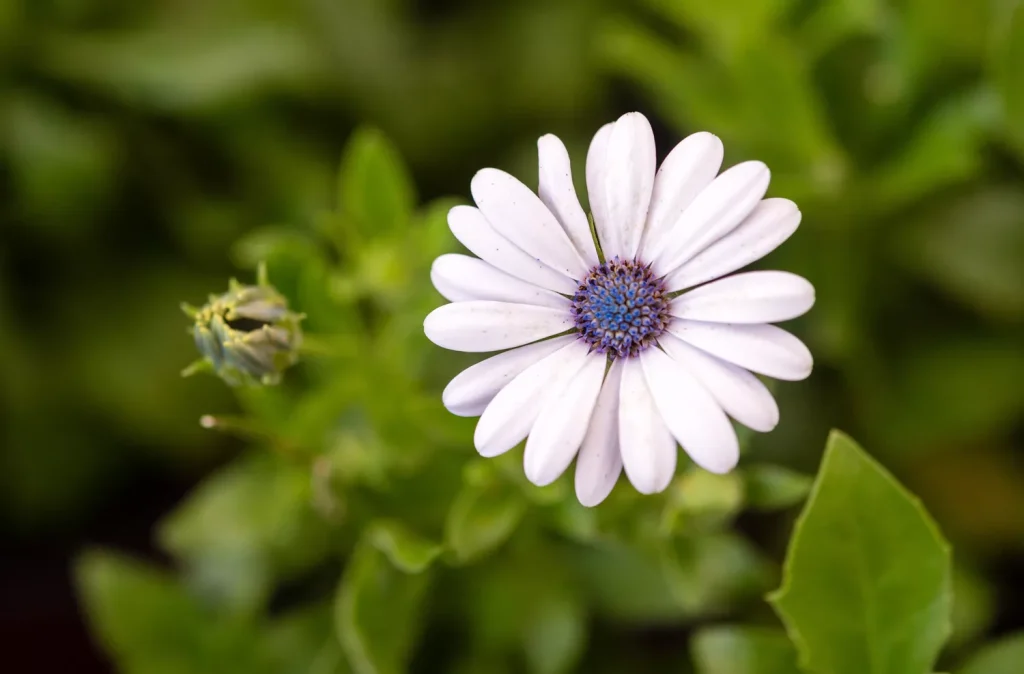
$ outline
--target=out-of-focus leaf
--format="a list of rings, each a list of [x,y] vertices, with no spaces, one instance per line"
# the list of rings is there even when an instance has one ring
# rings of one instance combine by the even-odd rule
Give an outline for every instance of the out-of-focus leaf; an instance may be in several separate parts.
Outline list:
[[[883,0],[834,0],[826,3],[818,3],[815,7],[800,24],[794,39],[800,44],[804,53],[811,57],[820,56],[852,36],[863,35],[873,35],[881,30],[887,8]]]
[[[791,507],[803,501],[809,492],[814,479],[781,466],[771,464],[750,465],[743,470],[746,504],[753,508],[761,510],[777,510]]]
[[[645,0],[651,7],[686,30],[696,32],[716,48],[724,51],[730,57],[749,45],[750,41],[773,31],[778,20],[792,4],[792,0],[727,0],[715,3],[679,2],[672,0]]]
[[[518,525],[526,510],[527,503],[519,491],[509,484],[496,479],[483,484],[467,483],[456,497],[448,514],[445,526],[445,544],[457,563],[464,564],[475,560],[493,551],[505,542]]]
[[[982,151],[987,131],[992,127],[997,116],[996,104],[990,90],[981,88],[945,102],[932,111],[927,119],[923,120],[907,143],[896,156],[871,174],[872,211],[879,212],[898,209],[946,187],[972,179],[983,167]]]
[[[929,674],[941,647],[950,632],[951,590],[950,548],[919,502],[846,436],[833,431],[813,492],[795,528],[787,557],[783,585],[769,599],[783,619],[800,653],[801,665],[807,669],[842,674]]]
[[[997,319],[1018,319],[1024,315],[1024,266],[1020,262],[1024,257],[1024,192],[1008,187],[992,187],[930,209],[896,240],[895,262],[916,272],[965,305]]]
[[[687,614],[685,608],[679,603],[666,578],[662,566],[654,555],[645,554],[636,547],[614,542],[603,542],[595,546],[576,550],[573,566],[580,575],[593,602],[594,610],[605,619],[614,622],[641,625],[676,622]]]
[[[939,70],[950,67],[953,61],[974,65],[983,61],[990,44],[992,23],[995,14],[993,10],[997,3],[981,2],[961,2],[957,0],[908,0],[904,6],[900,39],[905,43],[900,45],[907,69],[924,70],[926,66]]]
[[[733,86],[732,101],[737,116],[736,127],[728,134],[745,152],[766,162],[773,168],[774,184],[783,178],[784,184],[775,186],[783,194],[792,195],[794,189],[806,189],[834,193],[847,177],[846,160],[831,133],[825,115],[823,103],[811,77],[811,69],[794,47],[781,40],[765,39],[754,47],[747,49],[731,68],[728,77]],[[714,124],[714,120],[700,120],[705,127]]]
[[[692,614],[723,612],[762,594],[769,589],[777,576],[769,563],[748,541],[733,533],[677,536],[666,542],[662,555],[662,568],[669,587],[679,605]]]
[[[283,24],[238,21],[232,26],[211,24],[187,29],[178,22],[168,22],[168,27],[147,28],[137,32],[101,35],[66,35],[55,37],[45,44],[39,59],[51,71],[75,83],[101,89],[139,106],[161,110],[190,112],[205,111],[276,89],[309,86],[323,73],[318,56],[309,40],[294,27]]]
[[[950,446],[1012,427],[1024,409],[1024,354],[1019,347],[1019,341],[1012,333],[1006,336],[950,338],[936,345],[923,340],[891,367],[888,391],[892,395],[880,395],[871,404],[873,428],[893,448],[909,452],[939,445]],[[984,395],[964,395],[964,391],[984,391]]]
[[[429,584],[429,573],[408,574],[396,568],[383,553],[371,545],[361,544],[350,559],[338,590],[335,607],[335,625],[337,633],[353,671],[357,674],[400,674],[404,672],[421,629],[421,615]]]
[[[686,529],[701,528],[709,528],[719,526],[738,513],[742,507],[744,496],[742,478],[736,473],[719,475],[697,468],[688,471],[675,480],[669,489],[665,515],[669,526],[677,520],[681,521],[681,527]]]
[[[539,601],[526,629],[524,644],[527,663],[532,674],[558,674],[571,671],[582,654],[587,634],[586,616],[577,598],[564,593],[550,592]]]
[[[703,629],[694,636],[692,642],[693,657],[697,674],[799,674],[796,650],[784,632],[774,629],[739,626],[722,626]]]
[[[276,672],[280,674],[347,674],[350,670],[334,630],[331,606],[327,604],[317,604],[294,611],[277,619],[266,628],[261,638],[263,647]]]
[[[179,371],[196,357],[195,345],[185,331],[186,322],[180,312],[167,310],[185,300],[201,299],[210,286],[205,279],[140,259],[119,261],[118,275],[89,274],[74,283],[75,301],[60,304],[56,320],[76,338],[48,356],[60,363],[62,384],[73,388],[78,401],[86,401],[90,414],[120,429],[126,438],[141,447],[161,452],[176,463],[210,454],[213,438],[195,422],[203,413],[227,405],[225,388],[210,386],[200,378],[182,378]],[[125,321],[96,321],[97,306],[107,314],[131,318]],[[131,284],[121,281],[131,276]]]
[[[214,600],[237,610],[254,610],[262,604],[275,582],[287,579],[310,568],[324,559],[332,547],[332,529],[313,508],[309,472],[300,466],[271,454],[254,454],[244,457],[208,479],[178,509],[162,522],[159,531],[160,544],[185,563],[197,588]]]
[[[952,632],[946,648],[955,648],[972,641],[986,631],[995,617],[995,592],[988,580],[973,570],[966,568],[960,563],[954,566],[953,585]]]
[[[698,128],[713,123],[716,134],[726,136],[740,126],[726,87],[727,79],[721,68],[702,62],[692,54],[677,49],[665,39],[625,18],[613,18],[602,26],[599,44],[604,58],[611,70],[630,77],[649,93],[653,103],[665,119],[682,128]]]
[[[425,539],[395,521],[382,521],[372,524],[366,535],[369,542],[386,555],[395,567],[407,573],[419,573],[425,570],[443,550],[441,546]]]
[[[169,576],[143,564],[112,553],[93,551],[81,556],[76,565],[76,578],[83,603],[98,637],[126,674],[181,674],[188,672],[199,674],[262,674],[268,672],[260,658],[259,637],[251,625],[211,613],[192,598]]]
[[[364,238],[368,239],[404,229],[411,217],[415,204],[416,198],[412,180],[397,149],[378,129],[364,128],[356,131],[348,143],[342,161],[339,175],[338,194],[340,211]]]
[[[113,133],[104,122],[81,115],[75,115],[54,102],[30,96],[10,96],[0,108],[0,143],[9,161],[22,215],[13,221],[45,225],[51,234],[69,236],[67,240],[72,241],[89,225],[109,197],[119,154]]]
[[[1024,156],[1024,3],[1006,3],[1009,13],[996,55],[995,66],[995,74],[1002,100],[1004,121],[1008,138],[1021,156]]]
[[[1018,674],[1024,661],[1024,633],[1016,633],[983,648],[962,666],[954,670],[955,674]]]

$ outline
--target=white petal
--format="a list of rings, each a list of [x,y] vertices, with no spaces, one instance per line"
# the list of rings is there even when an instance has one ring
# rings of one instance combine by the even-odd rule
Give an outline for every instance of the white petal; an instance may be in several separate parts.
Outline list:
[[[631,112],[620,117],[615,123],[608,141],[605,175],[605,190],[608,219],[606,226],[617,231],[610,236],[616,244],[604,250],[607,260],[617,255],[630,260],[636,255],[647,217],[654,181],[656,166],[655,142],[653,132],[647,119],[639,112]]]
[[[605,179],[607,174],[607,154],[608,144],[614,124],[610,123],[601,127],[595,135],[588,150],[586,169],[586,179],[589,203],[599,241],[606,259],[610,258],[609,251],[609,246],[617,246],[617,232],[610,227]]]
[[[723,172],[709,186],[703,190],[683,213],[664,240],[664,246],[654,262],[654,270],[660,276],[672,272],[712,243],[736,228],[752,211],[764,195],[770,180],[770,173],[765,165],[758,161],[749,161],[737,165]]]
[[[724,153],[723,144],[717,136],[707,132],[698,132],[682,140],[667,156],[658,170],[654,183],[651,203],[641,247],[641,259],[652,260],[660,253],[665,236],[676,224],[682,214],[702,190],[712,182],[720,169]]]
[[[554,291],[569,294],[575,293],[577,283],[565,275],[557,272],[526,253],[496,231],[479,210],[470,206],[456,206],[448,213],[448,224],[456,239],[475,255],[499,269],[517,278]]]
[[[639,358],[628,358],[623,361],[623,370],[620,390],[619,425],[619,436],[623,467],[630,481],[640,493],[649,494],[661,492],[668,486],[674,476],[677,459],[676,443],[657,408],[651,394]]]
[[[770,391],[756,376],[744,369],[713,356],[684,342],[669,332],[659,337],[659,343],[668,355],[691,372],[729,416],[755,431],[768,432],[776,426],[779,420],[779,409]]]
[[[424,319],[424,332],[429,339],[439,346],[452,350],[468,352],[482,352],[495,351],[518,346],[554,335],[569,329],[574,325],[569,312],[540,306],[481,300],[445,304],[432,312]]]
[[[580,370],[571,378],[561,390],[552,389],[549,396],[549,404],[545,405],[533,426],[526,443],[524,454],[524,469],[526,477],[535,485],[544,486],[553,482],[566,470],[575,456],[586,434],[601,387],[607,361],[606,356],[591,353]]]
[[[577,339],[572,334],[561,337],[541,341],[504,352],[486,359],[468,368],[452,379],[441,395],[445,407],[455,415],[468,417],[479,416],[497,393],[515,377],[531,365]]]
[[[479,209],[498,232],[525,252],[555,270],[573,279],[580,279],[586,274],[587,267],[554,216],[543,203],[540,198],[521,182],[506,172],[491,168],[479,170],[471,182],[471,192]]]
[[[667,289],[671,292],[697,285],[735,271],[763,257],[780,245],[794,233],[801,221],[801,214],[795,203],[787,199],[771,198],[762,200],[737,228],[708,247],[670,274],[665,281]]]
[[[736,433],[721,407],[689,371],[658,348],[649,348],[642,352],[639,359],[654,401],[671,433],[696,464],[712,473],[726,473],[736,466],[739,456],[739,447]]]
[[[576,249],[589,268],[598,265],[598,257],[587,217],[581,206],[573,184],[569,154],[561,140],[552,134],[547,134],[538,140],[539,177],[538,194],[541,200],[556,217]]]
[[[504,453],[526,438],[543,408],[552,402],[548,394],[553,390],[560,390],[583,365],[588,353],[588,348],[582,341],[574,340],[570,344],[528,367],[497,393],[481,415],[474,434],[474,443],[481,456],[493,457]]]
[[[762,324],[747,325],[720,323],[708,323],[678,319],[674,319],[669,325],[669,332],[689,343],[713,355],[752,371],[781,380],[800,380],[809,376],[813,365],[813,359],[809,350],[799,339],[782,329],[772,325]]]
[[[572,303],[564,297],[554,292],[523,281],[501,271],[480,259],[458,254],[446,254],[438,257],[431,267],[431,279],[436,289],[450,301],[490,300],[522,304],[531,304],[569,311]]]
[[[619,442],[618,414],[622,367],[622,359],[616,359],[608,371],[591,418],[590,424],[579,451],[575,473],[575,489],[579,502],[586,507],[596,506],[610,494],[622,470],[622,464]]]
[[[779,271],[755,271],[730,276],[714,281],[673,299],[670,306],[671,315],[681,318],[713,322],[738,323],[770,323],[788,320],[804,314],[814,304],[815,294],[813,286],[805,279],[792,273]]]

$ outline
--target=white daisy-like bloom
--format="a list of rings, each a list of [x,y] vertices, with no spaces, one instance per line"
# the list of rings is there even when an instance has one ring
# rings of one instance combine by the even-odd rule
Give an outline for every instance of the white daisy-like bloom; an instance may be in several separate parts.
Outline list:
[[[753,271],[726,276],[772,252],[796,230],[802,214],[790,199],[764,198],[771,174],[763,162],[746,161],[719,173],[724,153],[720,139],[709,132],[695,133],[677,144],[657,170],[654,135],[647,119],[634,111],[599,129],[589,148],[585,174],[595,233],[573,189],[568,150],[553,134],[539,138],[539,193],[503,171],[487,167],[475,174],[470,187],[476,207],[458,206],[447,217],[453,234],[475,257],[451,253],[437,258],[430,273],[434,286],[450,302],[428,314],[423,325],[427,338],[443,348],[466,352],[502,352],[464,370],[443,390],[443,404],[455,415],[480,417],[473,437],[477,451],[486,458],[503,454],[525,440],[524,467],[528,480],[543,487],[557,479],[576,458],[575,489],[581,504],[592,507],[607,498],[623,469],[634,488],[646,495],[668,487],[677,467],[677,442],[698,466],[715,473],[727,473],[738,463],[739,444],[730,418],[758,432],[771,431],[780,419],[774,396],[754,373],[782,380],[801,380],[811,373],[812,357],[805,345],[789,332],[770,324],[798,317],[814,304],[814,288],[804,278],[782,271]]]

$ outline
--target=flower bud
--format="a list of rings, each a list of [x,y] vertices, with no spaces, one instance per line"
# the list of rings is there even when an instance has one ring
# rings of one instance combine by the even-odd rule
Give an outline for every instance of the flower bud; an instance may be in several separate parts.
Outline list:
[[[217,296],[211,295],[207,304],[200,308],[183,305],[183,310],[195,321],[190,330],[202,358],[182,372],[187,376],[202,370],[212,371],[230,385],[255,384],[273,385],[279,383],[283,371],[297,362],[302,338],[300,323],[304,316],[289,310],[287,300],[267,280],[265,267],[260,266],[258,284],[253,286],[243,285],[232,279],[227,293]]]

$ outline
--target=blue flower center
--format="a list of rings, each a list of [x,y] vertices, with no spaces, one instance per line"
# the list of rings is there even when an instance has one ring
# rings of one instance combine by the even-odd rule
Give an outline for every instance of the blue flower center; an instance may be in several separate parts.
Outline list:
[[[572,312],[579,335],[594,350],[614,358],[633,356],[653,344],[666,328],[670,319],[669,304],[662,282],[651,273],[650,266],[631,260],[622,260],[617,257],[593,268],[581,282],[573,298]]]

